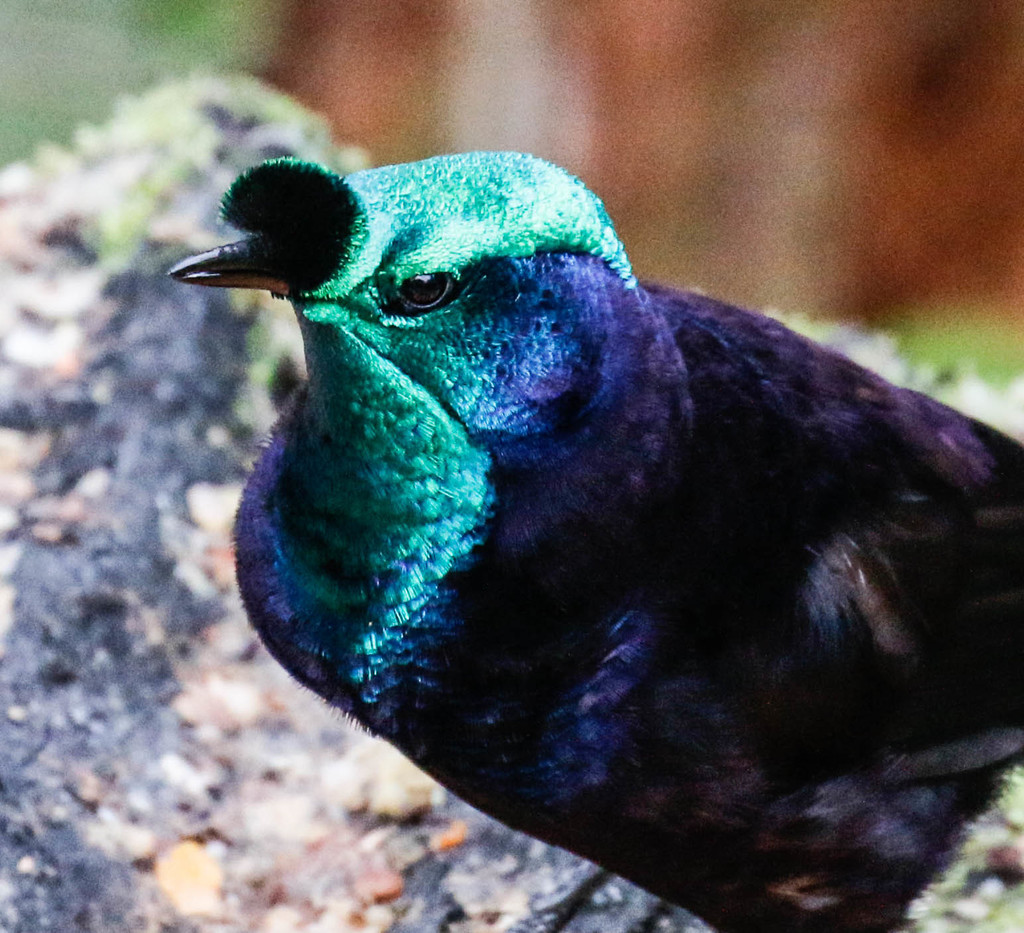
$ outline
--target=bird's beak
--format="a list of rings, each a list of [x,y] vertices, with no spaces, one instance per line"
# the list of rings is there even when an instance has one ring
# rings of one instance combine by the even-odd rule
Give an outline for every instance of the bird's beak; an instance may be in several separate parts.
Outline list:
[[[282,297],[289,295],[289,284],[281,274],[271,270],[255,256],[251,240],[242,240],[184,259],[168,270],[168,275],[180,282],[206,286],[254,289],[264,289]]]

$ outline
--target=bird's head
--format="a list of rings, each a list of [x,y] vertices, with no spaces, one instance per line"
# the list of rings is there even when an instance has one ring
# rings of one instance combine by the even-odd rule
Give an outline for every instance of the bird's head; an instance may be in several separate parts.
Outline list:
[[[374,169],[342,177],[321,166],[292,159],[271,160],[242,174],[224,197],[223,219],[247,233],[244,239],[181,262],[169,274],[192,284],[264,289],[291,299],[301,322],[309,369],[311,399],[348,396],[337,384],[353,378],[352,365],[373,368],[380,378],[403,377],[428,394],[446,414],[460,422],[471,438],[501,456],[530,444],[530,438],[557,430],[587,406],[604,335],[602,322],[615,295],[635,293],[635,283],[626,254],[600,201],[581,182],[550,163],[518,153],[476,152]],[[338,346],[355,338],[359,345],[358,363],[340,363]]]

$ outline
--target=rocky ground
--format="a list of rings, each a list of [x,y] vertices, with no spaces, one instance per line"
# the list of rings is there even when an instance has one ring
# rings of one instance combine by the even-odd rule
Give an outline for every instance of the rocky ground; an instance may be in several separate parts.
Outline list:
[[[333,149],[321,125],[288,102],[244,82],[193,81],[124,104],[109,125],[80,133],[72,150],[44,149],[34,163],[0,171],[0,930],[4,933],[227,931],[240,933],[561,930],[571,933],[679,933],[701,927],[689,916],[618,880],[594,876],[585,863],[499,826],[454,799],[387,747],[361,735],[287,678],[255,641],[235,595],[229,528],[243,478],[279,401],[300,376],[294,333],[284,302],[175,285],[163,273],[174,260],[223,240],[215,219],[218,198],[241,167],[291,151],[348,169],[361,163],[359,151]],[[1003,806],[980,824],[957,867],[917,908],[920,931],[1023,929],[1024,779],[1014,779]],[[1024,434],[1024,392],[1000,392],[970,379],[940,380],[906,366],[880,339],[838,331],[829,336],[906,382],[915,380]]]

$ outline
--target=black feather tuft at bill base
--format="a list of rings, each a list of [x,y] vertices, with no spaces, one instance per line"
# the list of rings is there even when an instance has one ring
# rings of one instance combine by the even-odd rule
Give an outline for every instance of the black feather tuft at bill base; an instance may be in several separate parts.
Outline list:
[[[343,178],[323,167],[291,159],[279,159],[263,163],[243,173],[230,188],[222,201],[222,216],[225,222],[250,234],[251,253],[264,267],[272,269],[288,282],[291,294],[315,290],[346,262],[351,238],[360,211],[354,194],[345,184]]]

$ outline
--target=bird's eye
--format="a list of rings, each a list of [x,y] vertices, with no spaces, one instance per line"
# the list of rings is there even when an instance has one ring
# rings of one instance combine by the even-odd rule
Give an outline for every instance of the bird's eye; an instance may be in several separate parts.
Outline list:
[[[401,309],[407,314],[418,314],[439,307],[455,296],[455,278],[450,274],[443,271],[416,275],[402,281],[397,290]]]

